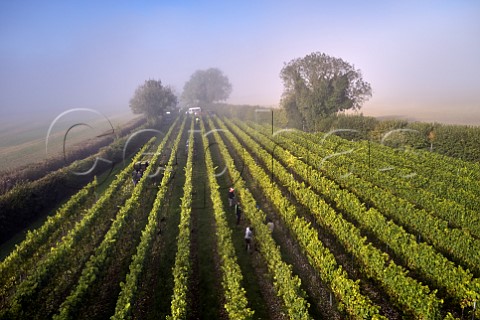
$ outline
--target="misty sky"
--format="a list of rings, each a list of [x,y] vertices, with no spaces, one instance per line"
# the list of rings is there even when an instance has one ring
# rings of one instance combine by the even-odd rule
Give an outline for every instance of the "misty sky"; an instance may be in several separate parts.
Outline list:
[[[344,59],[362,71],[364,79],[372,84],[373,96],[361,109],[365,115],[405,115],[422,120],[466,123],[480,125],[480,1],[273,1],[30,1],[0,0],[0,117],[18,113],[33,116],[32,109],[51,119],[69,108],[94,108],[106,113],[115,108],[128,113],[128,103],[136,87],[148,79],[161,79],[164,84],[172,85],[179,95],[192,72],[217,66],[228,76],[234,88],[229,103],[272,105],[279,104],[283,88],[279,74],[285,62],[317,51]]]

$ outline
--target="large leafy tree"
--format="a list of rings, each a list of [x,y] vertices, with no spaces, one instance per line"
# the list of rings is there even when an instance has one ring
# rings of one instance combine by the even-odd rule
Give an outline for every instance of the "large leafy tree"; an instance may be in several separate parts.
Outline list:
[[[299,122],[311,129],[320,118],[345,110],[359,110],[361,106],[372,94],[371,85],[362,79],[361,71],[339,58],[332,57],[323,53],[315,52],[304,57],[295,59],[284,65],[280,75],[284,84],[284,91],[281,104],[291,119],[299,126]]]
[[[211,104],[211,103],[226,100],[230,95],[232,90],[232,86],[229,81],[228,77],[223,74],[222,71],[216,68],[211,68],[206,70],[198,70],[192,74],[191,78],[184,86],[182,97],[182,101],[187,104],[193,106],[199,106]]]
[[[144,113],[149,120],[154,121],[163,115],[165,111],[176,106],[178,100],[172,89],[168,86],[163,86],[160,80],[147,80],[144,84],[140,85],[136,90],[130,101],[130,106],[134,114]]]

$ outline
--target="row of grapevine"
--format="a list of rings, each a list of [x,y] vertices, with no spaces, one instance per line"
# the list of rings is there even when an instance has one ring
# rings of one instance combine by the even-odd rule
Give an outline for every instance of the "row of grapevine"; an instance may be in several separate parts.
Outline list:
[[[356,196],[324,177],[320,173],[301,161],[297,161],[291,164],[292,169],[306,182],[314,189],[337,207],[359,223],[362,228],[369,231],[378,239],[389,246],[398,257],[399,255],[409,268],[416,271],[436,286],[445,289],[448,294],[463,307],[472,305],[479,297],[480,281],[469,272],[451,262],[426,243],[417,243],[415,237],[391,221],[387,221],[383,215],[374,208],[367,210],[363,204]],[[257,134],[255,138],[268,150],[273,150],[275,143],[268,139]],[[281,148],[275,148],[277,157],[283,160],[288,159],[291,153]],[[296,151],[294,145],[289,145],[290,150]],[[315,150],[316,145],[310,145],[310,150]]]
[[[458,167],[450,171],[447,161],[432,160],[431,153],[422,153],[418,155],[423,162],[412,161],[403,153],[394,153],[390,150],[381,149],[376,145],[370,144],[370,151],[373,160],[372,164],[379,168],[393,168],[382,172],[386,175],[398,178],[403,178],[411,188],[421,188],[426,190],[436,197],[441,199],[444,198],[454,202],[463,207],[472,210],[480,206],[480,190],[477,185],[473,172],[464,167]],[[366,150],[359,150],[353,157],[358,158],[366,155]]]
[[[373,143],[369,146],[364,143],[362,148],[355,148],[355,145],[350,145],[356,150],[343,157],[331,157],[335,150],[342,141],[338,138],[334,139],[337,143],[329,142],[331,135],[327,140],[314,135],[302,133],[296,133],[311,142],[321,143],[323,147],[317,155],[331,159],[342,160],[344,166],[349,166],[349,170],[382,187],[417,206],[426,210],[449,222],[453,226],[467,230],[478,238],[480,237],[480,218],[477,213],[475,203],[479,200],[471,201],[478,198],[479,192],[467,195],[465,190],[473,189],[477,185],[476,180],[465,181],[458,189],[462,189],[464,197],[460,194],[455,195],[456,201],[444,198],[446,190],[450,190],[447,185],[438,188],[437,195],[426,189],[430,185],[430,178],[437,176],[428,169],[420,167],[413,167],[413,172],[407,171],[404,175],[416,174],[409,179],[392,174],[388,175],[388,171],[397,172],[392,170],[385,170],[391,167],[388,163],[382,162],[384,158],[392,159],[403,164],[397,164],[400,168],[408,166],[408,161],[404,159],[410,153],[386,157],[388,147],[381,148]],[[446,161],[442,161],[437,164],[430,159],[424,160],[432,167],[437,167],[447,171],[445,167]],[[422,186],[414,188],[409,181],[419,180]],[[368,156],[368,148],[375,149],[375,156]],[[444,179],[444,183],[451,184],[456,178]],[[462,177],[468,176],[467,170]],[[421,179],[422,174],[429,174]],[[368,160],[371,166],[365,165]],[[410,191],[415,188],[415,192]],[[387,173],[388,178],[384,177]],[[455,172],[459,171],[458,167]]]
[[[418,234],[424,239],[442,251],[452,256],[461,264],[471,269],[476,275],[480,275],[480,241],[466,232],[456,228],[450,228],[447,221],[440,219],[424,210],[418,209],[412,204],[405,200],[394,195],[390,192],[362,179],[352,172],[352,166],[346,165],[344,157],[331,157],[325,162],[326,155],[322,158],[316,156],[327,154],[330,150],[325,150],[325,145],[312,144],[312,142],[294,133],[286,135],[276,136],[276,142],[289,146],[289,150],[293,151],[295,155],[314,168],[318,168],[324,175],[355,194],[360,198],[372,204],[385,215]],[[384,182],[394,178],[386,177],[376,170],[370,173],[380,185]],[[359,171],[368,170],[358,161],[355,166]]]
[[[271,182],[267,173],[258,165],[251,155],[245,152],[241,144],[233,135],[229,134],[228,139],[236,151],[241,157],[244,164],[248,168],[254,179],[265,195],[271,201],[282,217],[283,220],[299,243],[310,263],[316,269],[324,283],[328,285],[339,302],[339,309],[345,311],[352,319],[387,319],[379,314],[379,307],[373,304],[368,297],[361,294],[358,282],[351,280],[341,266],[338,265],[333,255],[323,244],[318,238],[317,232],[305,219],[298,216],[295,207],[282,193],[279,187],[275,182]],[[228,132],[230,132],[218,118],[220,128]]]
[[[471,180],[462,184],[461,187],[453,188],[454,181],[458,180],[458,177],[452,177],[449,179],[444,179],[442,183],[435,182],[432,178],[436,175],[430,170],[424,170],[420,167],[415,168],[411,175],[403,175],[410,178],[391,175],[388,170],[380,172],[376,171],[370,172],[365,170],[365,164],[362,169],[359,167],[353,169],[357,174],[365,173],[370,173],[364,178],[372,178],[372,182],[379,183],[374,180],[379,174],[385,178],[380,181],[382,188],[386,188],[417,206],[433,213],[443,219],[447,220],[455,227],[467,230],[478,238],[480,235],[480,220],[476,210],[479,204],[478,196],[480,193],[473,193],[469,191],[478,185],[476,181]],[[376,167],[382,167],[382,162],[378,163],[382,157],[373,157],[370,164]],[[352,154],[352,158],[359,159],[365,151],[361,150]],[[442,168],[443,163],[432,163],[429,165]],[[421,176],[420,171],[429,176]],[[404,158],[397,155],[398,160]],[[413,188],[417,192],[410,192]],[[462,169],[458,169],[454,171],[457,172]],[[357,163],[358,161],[351,159]]]
[[[152,208],[149,214],[147,224],[142,233],[140,242],[136,249],[136,253],[132,258],[129,268],[129,272],[126,277],[126,280],[120,284],[121,290],[116,304],[115,313],[110,319],[130,319],[133,305],[138,289],[138,282],[144,269],[144,263],[148,255],[158,227],[158,218],[168,190],[168,184],[173,173],[173,166],[175,161],[179,143],[182,136],[183,129],[185,126],[185,120],[181,126],[180,131],[173,145],[169,160],[164,172],[163,177]]]
[[[480,187],[475,183],[480,178],[479,171],[480,167],[476,164],[458,159],[448,157],[435,153],[418,150],[402,153],[400,158],[397,150],[377,144],[372,144],[370,152],[376,157],[378,156],[388,162],[397,167],[402,168],[402,167],[415,169],[417,174],[421,175],[429,181],[428,188],[433,192],[439,192],[438,195],[443,196],[441,190],[449,189],[453,193],[463,193],[463,187],[466,185],[472,186],[472,190],[467,190],[467,192],[474,191],[473,194],[480,195]],[[429,183],[434,182],[434,184]]]
[[[224,306],[230,319],[238,320],[241,319],[251,319],[254,313],[248,306],[248,302],[246,296],[246,292],[242,285],[243,278],[240,267],[237,262],[237,258],[232,240],[232,232],[228,225],[224,211],[218,184],[215,177],[215,171],[212,158],[208,149],[205,154],[205,159],[207,170],[208,182],[214,214],[216,226],[216,239],[218,254],[219,254],[222,273],[222,285],[224,290],[225,302]],[[208,145],[208,139],[203,135],[206,131],[202,130],[203,139],[202,140],[202,145]]]
[[[41,260],[25,279],[14,288],[14,293],[6,302],[8,305],[0,313],[0,317],[19,317],[24,311],[24,307],[30,304],[34,296],[38,294],[43,287],[56,275],[58,280],[63,278],[57,275],[65,272],[72,273],[71,270],[66,271],[67,266],[80,268],[72,263],[81,262],[87,257],[90,251],[82,250],[81,259],[74,255],[78,245],[88,236],[90,244],[94,245],[95,241],[102,233],[104,223],[98,223],[103,219],[107,218],[108,223],[110,219],[105,215],[105,211],[112,206],[116,206],[118,200],[119,192],[122,188],[132,172],[134,162],[139,160],[146,151],[148,150],[155,139],[153,137],[137,154],[134,158],[132,163],[120,172],[104,193],[90,209],[85,214],[82,220],[78,221],[74,226],[56,247],[52,247],[43,260]]]
[[[478,165],[463,161],[420,150],[402,152],[370,141],[352,142],[332,134],[310,134],[294,130],[296,135],[322,146],[325,152],[317,154],[319,156],[327,151],[332,151],[329,156],[337,156],[341,154],[340,149],[346,151],[345,162],[352,166],[352,170],[369,177],[371,173],[357,167],[358,163],[369,164],[368,168],[379,172],[396,180],[400,180],[404,184],[403,189],[420,188],[429,193],[434,197],[445,198],[456,203],[462,207],[475,210],[480,204],[480,186],[476,182],[480,177],[478,173],[480,169]],[[271,127],[257,125],[250,123],[256,129],[265,133],[271,133]],[[276,132],[282,131],[276,127]],[[340,129],[338,134],[343,133]]]
[[[193,152],[194,154],[194,123],[192,120],[188,142],[189,147],[188,149],[187,162],[185,170],[185,181],[181,206],[179,230],[177,241],[177,251],[173,271],[174,283],[174,287],[171,304],[171,315],[167,319],[175,320],[180,319],[186,319],[188,306],[187,305],[188,281],[191,274],[190,251],[190,236],[191,230],[190,228],[192,196]]]
[[[100,272],[106,267],[110,256],[115,246],[125,227],[127,226],[131,216],[138,214],[140,204],[140,200],[143,196],[149,182],[149,177],[156,166],[157,161],[175,126],[174,124],[158,147],[151,160],[151,162],[140,180],[136,185],[131,196],[120,209],[112,225],[108,231],[100,245],[96,248],[95,252],[91,257],[82,271],[82,274],[76,286],[65,300],[60,307],[59,312],[52,318],[57,319],[71,319],[76,313],[83,300],[84,296],[88,293]],[[180,130],[178,136],[181,136],[183,130]]]
[[[435,292],[431,292],[428,287],[423,285],[414,279],[408,276],[406,270],[389,259],[388,255],[375,248],[371,243],[367,243],[366,238],[362,236],[358,228],[338,214],[319,196],[303,183],[296,181],[293,175],[286,170],[279,162],[271,158],[269,153],[261,149],[255,141],[229,121],[225,120],[233,132],[241,138],[251,151],[261,158],[264,163],[274,162],[274,168],[273,173],[279,180],[297,199],[303,205],[310,210],[316,221],[331,231],[347,251],[354,255],[363,266],[363,271],[370,277],[378,281],[391,298],[397,304],[416,317],[432,319],[438,318],[442,301],[436,297]]]
[[[382,137],[381,143],[376,143],[372,142],[369,150],[372,157],[385,161],[396,170],[408,169],[412,169],[419,175],[421,175],[431,181],[449,186],[449,180],[454,183],[451,192],[460,192],[463,186],[474,183],[480,179],[479,171],[480,167],[478,163],[474,163],[456,158],[447,157],[436,152],[433,152],[422,149],[414,149],[407,143],[396,149],[383,145],[403,135],[403,139],[406,135],[418,135],[418,133],[411,129],[402,129],[398,130],[394,130]],[[355,142],[351,142],[346,139],[339,138],[334,135],[329,135],[328,139],[333,143],[337,143],[348,148],[357,148],[360,143]],[[340,129],[334,132],[342,137],[345,130],[347,135],[353,133],[348,129]],[[316,137],[320,140],[324,140],[327,136],[322,133],[317,133],[309,136],[313,138]],[[480,195],[480,187],[474,184],[475,194]],[[363,140],[360,144],[366,147],[367,141]],[[426,187],[434,192],[430,185]],[[368,148],[364,148],[364,153]],[[440,197],[443,194],[439,193]]]
[[[0,281],[1,287],[0,292],[0,296],[6,297],[8,292],[28,272],[33,269],[42,257],[58,242],[69,226],[74,224],[84,210],[93,203],[95,189],[97,185],[97,180],[95,179],[79,191],[57,210],[55,215],[49,216],[42,226],[32,231],[28,231],[25,240],[18,244],[15,248],[0,264]]]
[[[381,186],[388,189],[419,207],[431,212],[441,218],[449,221],[452,226],[467,230],[478,238],[480,237],[480,217],[478,216],[477,209],[480,203],[478,199],[479,193],[470,192],[479,184],[474,180],[465,181],[460,187],[452,187],[458,179],[458,177],[452,177],[448,179],[443,179],[442,183],[435,182],[432,177],[436,174],[429,170],[416,167],[412,177],[407,179],[400,177],[393,177],[387,174],[388,178],[381,180]],[[443,166],[445,162],[431,163],[429,165],[448,170]],[[375,167],[379,167],[379,158],[375,157],[370,160]],[[422,177],[419,172],[428,175]],[[404,158],[397,155],[398,160]],[[455,172],[462,171],[459,167]],[[389,171],[382,171],[383,175]],[[410,192],[413,188],[417,192]],[[360,151],[359,154],[354,156],[362,156]],[[373,178],[377,177],[372,175]]]
[[[235,167],[233,158],[230,155],[218,132],[214,131],[214,142],[219,145],[221,155],[228,168],[228,172],[232,181],[235,181],[236,190],[239,192],[246,217],[250,220],[251,224],[255,230],[255,236],[257,240],[260,252],[267,263],[269,273],[274,280],[274,286],[278,296],[282,299],[286,312],[291,319],[311,319],[308,310],[309,303],[304,298],[305,294],[301,287],[301,281],[296,275],[292,275],[291,266],[285,263],[282,259],[280,251],[272,237],[271,233],[267,226],[264,222],[266,218],[266,214],[262,211],[256,208],[256,202],[252,195],[246,187],[245,182],[242,178],[240,173]],[[204,135],[204,144],[209,145],[206,137]],[[209,124],[212,129],[213,125],[210,120]],[[204,133],[203,123],[201,121],[202,130]]]
[[[339,155],[338,149],[344,149],[348,155],[343,158],[347,161],[354,159],[364,163],[368,162],[374,170],[380,170],[383,174],[397,178],[401,178],[412,187],[424,189],[436,197],[447,199],[451,202],[455,202],[463,208],[473,209],[474,213],[480,202],[479,198],[480,192],[480,186],[476,182],[480,177],[478,173],[480,169],[478,165],[463,161],[420,150],[407,149],[404,153],[377,143],[373,143],[369,141],[351,142],[332,134],[317,133],[313,134],[301,133],[304,137],[312,142],[320,144],[327,149],[335,150],[330,156]],[[271,126],[264,125],[263,130],[268,132],[272,130]],[[284,131],[275,127],[275,132]],[[340,129],[337,133],[341,135],[344,130]]]

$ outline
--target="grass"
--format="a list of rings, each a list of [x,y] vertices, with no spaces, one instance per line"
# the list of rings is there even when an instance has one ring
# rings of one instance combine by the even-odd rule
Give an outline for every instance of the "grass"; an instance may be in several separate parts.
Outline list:
[[[238,263],[242,271],[243,277],[243,284],[246,291],[246,296],[250,306],[255,312],[254,319],[269,319],[268,311],[266,307],[266,302],[263,297],[252,262],[252,254],[259,254],[246,252],[244,234],[246,225],[245,220],[245,214],[242,214],[240,224],[236,226],[236,216],[233,208],[228,207],[227,191],[227,187],[223,189],[225,195],[223,199],[224,207],[226,209],[226,213],[229,226],[233,230],[232,235],[232,239],[238,259]],[[226,186],[226,179],[222,176],[219,180],[220,186]],[[255,247],[255,240],[253,244]]]
[[[66,119],[55,124],[49,137],[48,144],[48,155],[46,152],[46,138],[50,123],[46,121],[27,123],[23,122],[16,125],[11,123],[4,126],[0,129],[0,165],[1,171],[14,169],[28,164],[45,160],[49,157],[63,153],[63,147],[64,137],[68,129],[73,125],[77,123],[87,123],[90,127],[83,125],[72,128],[68,134],[66,141],[66,149],[71,150],[83,142],[88,140],[99,139],[96,137],[111,131],[110,124],[104,118],[90,119],[71,119]],[[115,129],[134,118],[131,114],[111,117],[110,121]]]
[[[243,279],[243,285],[246,291],[246,296],[249,303],[249,307],[255,312],[254,319],[268,319],[269,317],[268,311],[266,305],[266,301],[263,296],[256,273],[254,269],[252,254],[258,254],[246,252],[244,236],[245,228],[247,226],[245,214],[242,214],[241,221],[239,225],[236,224],[236,216],[234,211],[234,207],[229,207],[227,195],[227,191],[231,184],[230,178],[226,174],[217,177],[217,181],[220,187],[220,191],[223,195],[222,199],[228,224],[232,231],[232,240],[234,245],[238,263],[242,271]],[[218,165],[218,171],[221,171],[225,167],[225,163],[219,160],[220,158],[220,153],[218,147],[214,145],[209,149],[212,154],[212,158],[215,164]]]
[[[161,217],[165,217],[165,224],[161,223],[158,228],[161,229],[161,234],[157,234],[157,238],[151,250],[151,252],[160,256],[153,260],[158,261],[158,265],[146,265],[153,270],[146,270],[147,275],[157,278],[151,281],[157,288],[148,288],[153,291],[146,293],[154,295],[142,298],[154,300],[147,305],[149,311],[141,311],[145,314],[135,314],[134,319],[138,318],[149,319],[164,319],[171,311],[171,297],[173,293],[174,281],[172,272],[175,262],[175,258],[177,250],[177,237],[179,232],[178,227],[180,221],[181,203],[181,198],[183,195],[183,188],[185,181],[185,177],[182,173],[186,163],[185,159],[180,158],[176,170],[174,178],[170,181],[172,190],[167,195],[161,209]]]
[[[197,263],[196,267],[198,277],[197,310],[192,310],[203,319],[219,319],[222,307],[219,297],[223,296],[219,275],[216,269],[214,256],[216,251],[215,226],[215,222],[209,193],[206,185],[207,179],[203,147],[200,140],[201,138],[198,133],[195,137],[194,146],[196,150],[194,157],[193,176],[194,187],[192,201],[192,224],[194,228],[192,235],[192,241],[196,241],[196,253]]]

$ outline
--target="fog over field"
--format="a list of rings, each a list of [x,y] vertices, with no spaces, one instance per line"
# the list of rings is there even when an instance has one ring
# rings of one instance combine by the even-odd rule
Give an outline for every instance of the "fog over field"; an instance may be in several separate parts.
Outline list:
[[[184,85],[195,70],[217,67],[227,75],[234,87],[228,102],[235,104],[257,104],[274,107],[280,103],[283,87],[279,74],[285,62],[318,51],[343,59],[362,71],[363,78],[373,86],[373,96],[361,110],[364,114],[377,116],[398,115],[411,119],[480,125],[480,1],[412,1],[397,2],[373,1],[299,1],[295,2],[279,1],[244,2],[240,1],[84,1],[75,3],[62,1],[0,1],[0,116],[3,122],[14,119],[51,121],[60,113],[70,108],[93,108],[106,113],[129,111],[128,103],[138,85],[149,79],[160,79],[164,84],[173,86],[179,95]]]

